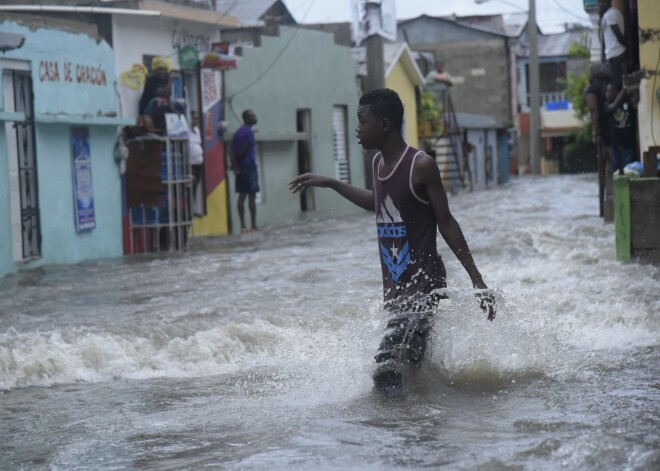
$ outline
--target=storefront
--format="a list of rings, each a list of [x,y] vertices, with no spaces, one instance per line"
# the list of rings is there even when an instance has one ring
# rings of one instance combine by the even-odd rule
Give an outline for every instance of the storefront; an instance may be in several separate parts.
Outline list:
[[[121,255],[121,192],[120,177],[114,154],[118,127],[128,122],[118,117],[115,84],[116,77],[113,51],[105,41],[99,40],[92,26],[67,22],[66,29],[56,20],[49,21],[47,27],[37,19],[23,16],[13,20],[9,14],[0,24],[0,31],[23,36],[25,40],[22,46],[6,52],[0,59],[2,90],[0,97],[0,213],[0,275],[44,264],[68,264],[80,261]]]
[[[136,64],[142,64],[146,69],[150,69],[152,59],[157,56],[165,57],[171,60],[172,98],[183,100],[186,105],[185,115],[189,124],[192,111],[200,116],[204,155],[202,181],[194,198],[195,212],[201,216],[194,219],[193,235],[206,235],[211,236],[224,235],[229,232],[229,218],[227,206],[227,191],[224,143],[218,131],[218,125],[222,118],[222,76],[219,70],[199,68],[193,58],[202,59],[220,39],[220,28],[229,25],[234,25],[236,20],[231,17],[201,10],[183,9],[187,11],[188,18],[173,17],[174,12],[164,11],[157,17],[142,17],[127,15],[113,15],[112,31],[116,62],[120,77],[127,77]],[[121,107],[121,116],[135,123],[138,116],[138,105],[143,89],[143,83],[120,79],[118,88]],[[128,225],[128,214],[124,213],[124,225]]]

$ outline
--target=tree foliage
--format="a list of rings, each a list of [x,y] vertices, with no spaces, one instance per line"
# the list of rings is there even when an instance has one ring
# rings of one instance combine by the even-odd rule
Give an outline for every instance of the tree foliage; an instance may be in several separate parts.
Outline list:
[[[568,56],[572,58],[578,58],[589,59],[591,56],[589,48],[584,44],[577,42],[573,42],[571,46],[569,47]]]
[[[573,74],[569,75],[567,80],[563,81],[566,86],[564,92],[569,101],[573,104],[573,108],[577,117],[585,123],[589,115],[589,112],[583,96],[584,91],[588,84],[589,70],[589,63],[585,61],[585,66],[580,74]],[[590,50],[583,44],[575,42],[570,47],[568,55],[572,58],[590,58]]]

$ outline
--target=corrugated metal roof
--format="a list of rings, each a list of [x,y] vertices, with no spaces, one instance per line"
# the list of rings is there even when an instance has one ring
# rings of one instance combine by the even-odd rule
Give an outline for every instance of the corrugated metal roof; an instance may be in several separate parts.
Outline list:
[[[569,50],[574,43],[583,43],[587,32],[583,31],[571,31],[562,33],[545,35],[539,35],[537,38],[538,54],[540,58],[559,57],[564,57],[568,56]],[[528,57],[529,54],[528,41],[526,37],[524,40],[520,42],[516,52],[519,57]]]
[[[525,30],[527,26],[528,22],[528,13],[512,13],[503,15],[503,25],[506,35],[510,37],[519,37]]]
[[[252,26],[261,24],[261,18],[268,10],[272,6],[278,1],[276,0],[216,0],[216,11],[221,14],[224,14],[238,18],[243,26]]]
[[[448,16],[432,16],[424,14],[417,17],[397,21],[400,26],[424,18],[428,18],[433,20],[449,22],[471,29],[499,36],[505,36],[504,31],[501,27],[498,32],[497,28],[493,28],[492,25],[488,25],[484,26],[478,22],[481,20],[475,19],[473,24],[471,18],[480,18],[478,17],[463,17],[459,18],[454,15]],[[466,22],[461,20],[466,19]]]
[[[538,45],[539,57],[548,57],[567,56],[570,48],[574,42],[581,43],[586,32],[578,31],[572,31],[564,33],[538,36]]]

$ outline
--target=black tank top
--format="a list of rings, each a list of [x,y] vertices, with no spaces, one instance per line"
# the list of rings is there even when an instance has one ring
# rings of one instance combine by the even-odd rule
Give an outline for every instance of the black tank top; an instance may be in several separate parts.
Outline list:
[[[374,189],[375,207],[377,223],[379,250],[382,270],[384,297],[387,307],[397,307],[420,295],[428,294],[436,289],[446,287],[446,276],[444,264],[438,253],[436,244],[437,222],[430,203],[415,194],[412,185],[412,171],[415,159],[425,153],[408,146],[394,168],[389,175],[381,175],[379,171],[383,158],[380,152],[373,158]]]

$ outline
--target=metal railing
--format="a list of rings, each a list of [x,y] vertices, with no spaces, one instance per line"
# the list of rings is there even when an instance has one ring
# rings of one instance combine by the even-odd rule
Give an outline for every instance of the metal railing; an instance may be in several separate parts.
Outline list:
[[[564,92],[559,91],[557,92],[546,92],[540,94],[540,101],[541,107],[545,107],[549,103],[565,101],[566,100],[566,96]],[[530,108],[530,104],[531,100],[530,98],[530,94],[526,94],[526,101],[524,109],[521,111],[528,112]]]

